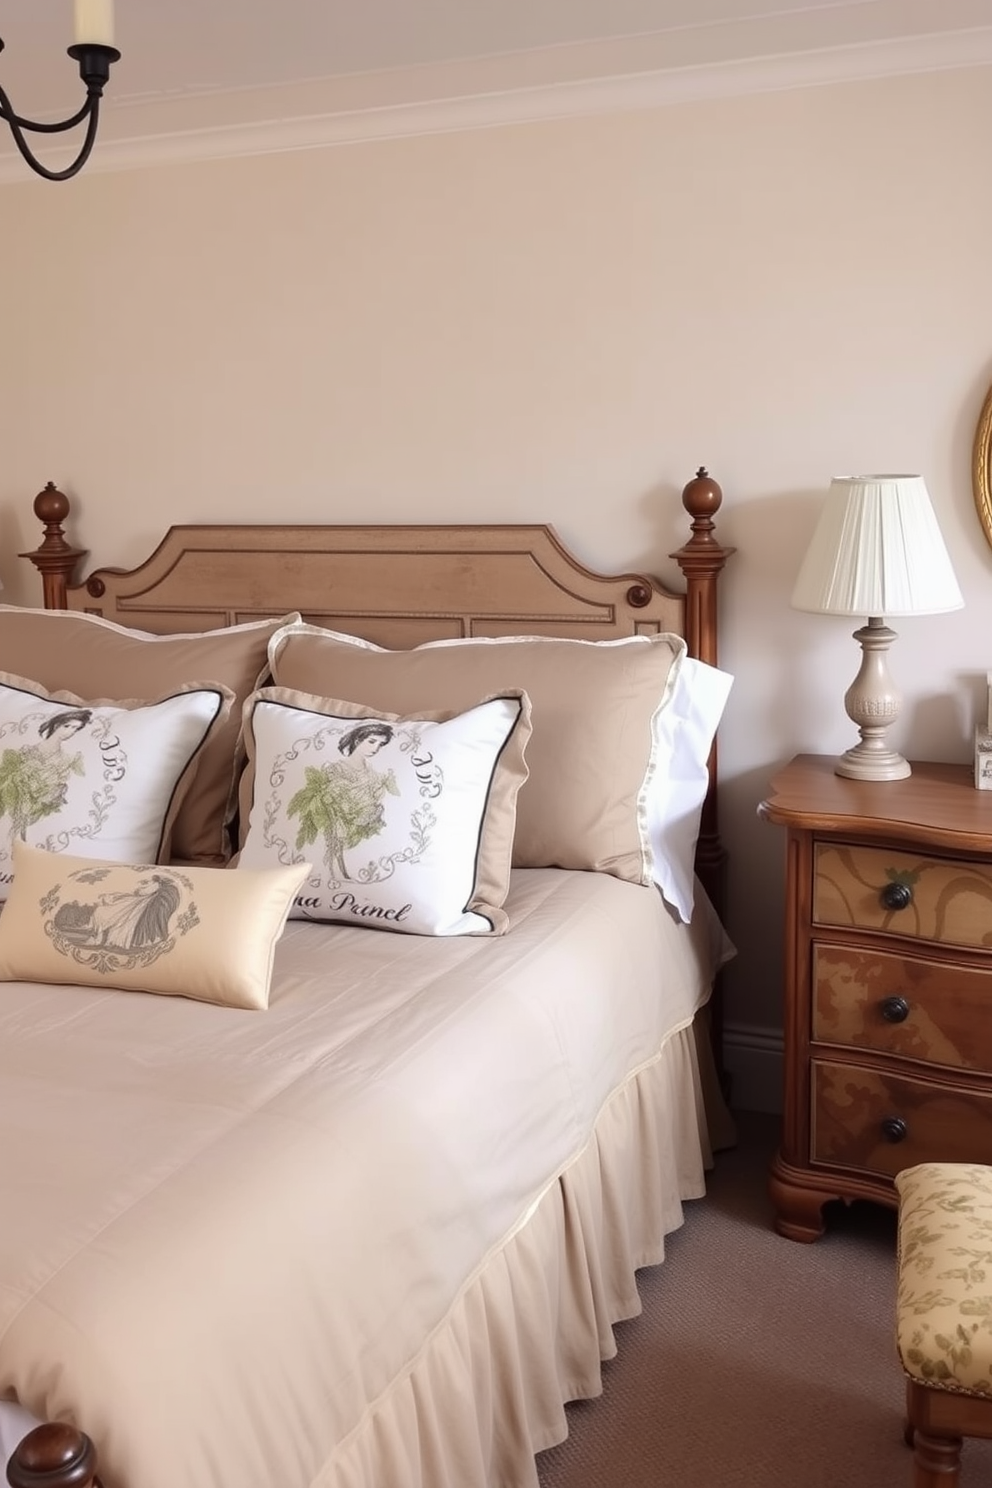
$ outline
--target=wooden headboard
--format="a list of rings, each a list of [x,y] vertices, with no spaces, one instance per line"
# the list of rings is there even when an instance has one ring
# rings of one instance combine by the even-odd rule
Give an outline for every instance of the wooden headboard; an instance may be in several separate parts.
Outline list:
[[[692,524],[688,542],[673,555],[686,579],[686,593],[677,595],[645,575],[604,576],[590,571],[568,552],[550,528],[542,525],[336,526],[265,524],[172,526],[148,560],[133,569],[97,568],[80,584],[73,579],[85,552],[70,545],[63,528],[71,507],[68,498],[50,483],[35,499],[34,510],[46,530],[40,548],[24,554],[42,573],[45,608],[79,610],[157,634],[201,630],[299,610],[307,620],[397,649],[436,639],[529,633],[599,640],[666,630],[684,636],[693,657],[717,664],[717,578],[732,550],[715,541],[714,518],[723,498],[719,486],[701,468],[682,494]],[[714,746],[696,865],[709,896],[722,908],[723,852],[719,842],[716,800],[716,752]]]

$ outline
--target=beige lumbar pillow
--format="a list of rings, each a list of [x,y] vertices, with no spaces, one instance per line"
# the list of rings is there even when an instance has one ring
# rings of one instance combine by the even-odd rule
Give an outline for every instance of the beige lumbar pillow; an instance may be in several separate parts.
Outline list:
[[[119,864],[49,852],[15,841],[13,852],[14,880],[0,919],[0,979],[52,982],[181,996],[234,1007],[259,1009],[267,1007],[275,946],[282,932],[294,898],[309,871],[309,863],[260,871]]]

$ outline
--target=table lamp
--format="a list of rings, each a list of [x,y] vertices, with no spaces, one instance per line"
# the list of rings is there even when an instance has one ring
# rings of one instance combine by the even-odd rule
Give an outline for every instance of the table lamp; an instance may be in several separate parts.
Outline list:
[[[867,623],[852,634],[862,645],[861,668],[844,698],[847,714],[860,730],[860,740],[837,761],[836,773],[850,778],[875,781],[903,779],[912,773],[908,762],[886,744],[886,732],[899,715],[901,697],[889,678],[886,653],[897,634],[886,626],[884,618],[948,612],[964,604],[923,478],[917,475],[868,475],[834,478],[795,585],[791,604],[798,609],[836,615],[867,616]]]

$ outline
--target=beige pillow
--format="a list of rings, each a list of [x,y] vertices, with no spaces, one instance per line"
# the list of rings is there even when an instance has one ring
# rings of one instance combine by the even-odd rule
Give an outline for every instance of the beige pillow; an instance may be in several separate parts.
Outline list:
[[[509,887],[516,798],[527,775],[524,753],[531,732],[529,700],[517,690],[483,700],[459,713],[418,711],[400,715],[275,687],[260,689],[244,707],[244,733],[249,761],[240,786],[241,867],[259,868],[311,859],[306,884],[292,912],[295,917],[427,935],[503,934],[509,923],[503,906]]]
[[[681,638],[665,634],[602,642],[542,637],[513,637],[429,643],[409,651],[389,651],[349,636],[294,621],[273,635],[269,650],[273,679],[279,685],[405,714],[412,708],[461,710],[483,695],[518,687],[530,697],[533,731],[527,750],[529,777],[518,798],[513,863],[519,867],[558,867],[607,872],[636,883],[652,883],[652,853],[647,828],[647,803],[658,751],[658,723],[686,647]]]
[[[19,842],[14,845],[14,881],[0,919],[0,980],[42,981],[180,996],[234,1007],[260,1009],[267,1007],[275,946],[309,864],[263,871],[114,864],[36,849]]]
[[[160,636],[127,629],[101,618],[75,612],[0,606],[0,662],[5,670],[33,680],[50,689],[65,689],[82,697],[153,698],[188,683],[220,683],[235,695],[236,702],[224,724],[210,739],[175,824],[173,851],[177,858],[203,863],[223,863],[231,856],[227,828],[234,813],[237,779],[244,761],[240,743],[241,706],[245,698],[266,679],[268,639],[294,615],[199,633]]]
[[[16,839],[53,852],[76,851],[106,860],[158,861],[169,856],[171,831],[208,741],[228,721],[234,694],[217,684],[178,687],[163,697],[139,702],[81,698],[68,691],[50,692],[36,682],[0,672],[0,900],[10,879],[10,846]]]

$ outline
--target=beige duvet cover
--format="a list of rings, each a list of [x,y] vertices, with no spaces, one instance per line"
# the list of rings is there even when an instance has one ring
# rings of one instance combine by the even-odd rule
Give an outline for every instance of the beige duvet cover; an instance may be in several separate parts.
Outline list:
[[[675,924],[656,891],[602,875],[531,869],[514,873],[507,937],[437,940],[293,922],[280,943],[268,1012],[237,1011],[170,998],[18,983],[0,983],[0,1393],[42,1417],[74,1420],[96,1438],[107,1488],[393,1488],[431,1481],[431,1468],[395,1465],[387,1482],[362,1475],[406,1447],[397,1412],[409,1415],[409,1440],[424,1439],[414,1389],[443,1347],[487,1353],[471,1315],[480,1281],[525,1252],[560,1175],[580,1170],[596,1133],[638,1095],[640,1079],[689,1060],[686,1032],[727,946],[705,909],[689,928]],[[707,1136],[691,1072],[683,1077],[693,1107],[667,1117],[689,1133],[694,1175],[672,1180],[691,1192]],[[476,1409],[467,1397],[448,1412]]]

